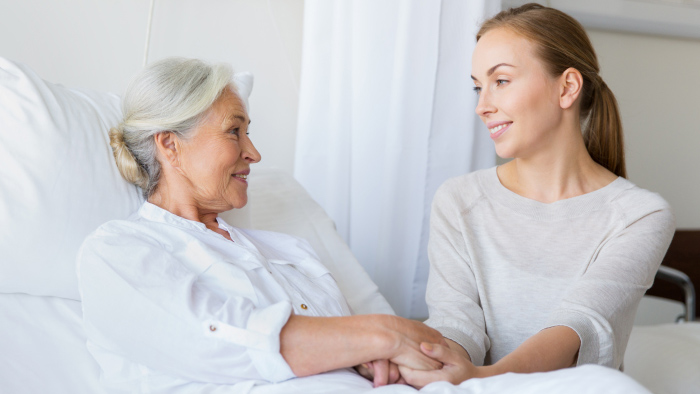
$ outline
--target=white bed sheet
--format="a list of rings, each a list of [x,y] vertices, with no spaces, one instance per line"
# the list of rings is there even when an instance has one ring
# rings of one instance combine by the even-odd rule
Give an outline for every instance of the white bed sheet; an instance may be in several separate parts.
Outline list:
[[[700,322],[693,323],[665,324],[642,326],[635,326],[630,338],[624,360],[625,373],[637,380],[655,394],[695,394],[700,393]]]
[[[0,392],[8,394],[82,393],[107,394],[113,393],[99,385],[99,369],[85,348],[85,338],[82,328],[80,302],[61,298],[32,296],[21,294],[0,294]],[[458,394],[518,393],[527,394],[568,393],[575,394],[602,393],[650,393],[632,379],[615,370],[597,366],[586,366],[577,368],[538,374],[508,374],[486,379],[474,379],[455,386],[445,383],[436,383],[426,386],[420,393],[453,393]],[[322,393],[344,394],[370,392],[380,394],[392,394],[415,393],[419,391],[407,386],[393,385],[372,390],[371,383],[347,369],[310,377],[295,379],[275,385],[258,385],[221,386],[194,384],[182,388],[181,392],[277,394],[303,393],[307,394]]]

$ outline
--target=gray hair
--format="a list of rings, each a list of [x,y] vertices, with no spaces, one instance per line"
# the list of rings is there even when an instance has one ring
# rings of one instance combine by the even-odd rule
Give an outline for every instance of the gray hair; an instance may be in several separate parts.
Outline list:
[[[158,184],[162,167],[156,158],[155,136],[162,132],[171,132],[183,139],[187,139],[223,91],[228,88],[237,93],[233,80],[233,73],[230,66],[223,64],[211,65],[199,60],[173,57],[153,63],[142,70],[132,81],[128,87],[122,101],[123,121],[109,131],[110,142],[118,169],[125,179],[141,188],[146,199],[152,195]]]

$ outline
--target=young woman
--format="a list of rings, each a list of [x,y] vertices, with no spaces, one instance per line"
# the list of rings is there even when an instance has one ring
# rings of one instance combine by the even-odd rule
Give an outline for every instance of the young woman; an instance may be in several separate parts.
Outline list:
[[[638,303],[650,285],[674,233],[674,219],[668,204],[658,195],[639,188],[626,179],[621,121],[614,95],[600,76],[596,55],[582,26],[571,17],[555,9],[531,4],[504,11],[484,23],[477,35],[477,45],[473,55],[472,77],[479,100],[476,111],[488,128],[499,156],[514,159],[506,164],[448,180],[437,192],[433,204],[429,250],[431,268],[427,291],[430,319],[425,323],[441,332],[450,346],[422,344],[422,351],[445,365],[437,371],[416,371],[399,366],[402,375],[409,383],[419,387],[437,379],[457,383],[473,377],[483,377],[509,372],[547,371],[590,363],[620,369]]]

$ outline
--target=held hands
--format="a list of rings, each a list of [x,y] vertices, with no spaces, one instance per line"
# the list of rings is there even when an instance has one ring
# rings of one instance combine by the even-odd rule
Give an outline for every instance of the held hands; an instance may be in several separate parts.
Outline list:
[[[443,344],[433,344],[424,342],[419,345],[421,350],[425,355],[443,363],[442,368],[430,370],[413,369],[403,365],[397,365],[387,360],[378,360],[355,367],[357,371],[368,380],[373,380],[374,387],[379,387],[388,384],[408,384],[419,389],[434,381],[447,381],[453,384],[458,384],[470,378],[485,376],[479,368],[475,366],[462,354]]]
[[[432,382],[437,381],[447,381],[453,384],[458,384],[473,377],[481,377],[483,371],[474,365],[462,354],[446,345],[427,343],[420,343],[421,351],[426,355],[442,363],[444,367],[434,370],[420,370],[401,365],[398,368],[403,379],[409,384],[419,389]]]
[[[447,344],[439,332],[421,323],[415,321],[393,316],[383,316],[381,322],[385,335],[382,341],[386,346],[385,359],[376,360],[354,367],[362,376],[374,382],[374,388],[388,384],[405,384],[406,380],[401,375],[399,371],[399,365],[405,366],[412,371],[422,371],[435,370],[442,367],[442,363],[432,358],[421,350],[420,343],[425,342]]]

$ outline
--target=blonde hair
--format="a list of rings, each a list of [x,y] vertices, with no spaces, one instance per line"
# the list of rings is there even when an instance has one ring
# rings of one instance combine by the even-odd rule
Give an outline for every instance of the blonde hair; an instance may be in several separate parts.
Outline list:
[[[125,179],[141,188],[146,199],[151,196],[156,189],[160,176],[161,166],[156,157],[155,135],[164,132],[171,132],[184,140],[194,130],[209,109],[227,87],[236,92],[235,86],[232,82],[233,73],[229,65],[223,64],[211,65],[199,60],[173,57],[156,62],[143,69],[130,83],[122,100],[123,121],[109,130],[110,142],[118,169]]]
[[[584,126],[583,135],[588,152],[592,159],[618,176],[626,177],[622,123],[616,99],[613,93],[599,75],[600,67],[593,47],[583,27],[573,18],[558,10],[530,2],[520,7],[505,10],[483,23],[476,37],[477,41],[491,29],[506,28],[532,41],[537,47],[537,54],[544,63],[552,76],[560,76],[567,68],[574,68],[582,74],[583,80],[581,107],[581,114]]]

